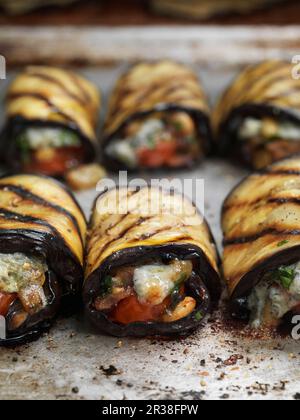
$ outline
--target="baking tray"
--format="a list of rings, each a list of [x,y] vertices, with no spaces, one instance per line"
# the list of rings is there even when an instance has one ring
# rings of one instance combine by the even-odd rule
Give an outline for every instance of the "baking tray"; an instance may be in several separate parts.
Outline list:
[[[116,400],[121,399],[169,399],[190,400],[213,399],[300,399],[299,343],[290,339],[254,340],[233,329],[223,327],[216,316],[208,322],[204,328],[184,340],[166,341],[154,339],[118,339],[94,334],[81,315],[68,319],[60,319],[50,333],[34,343],[14,349],[0,349],[0,399],[96,399]],[[221,251],[220,209],[223,200],[230,190],[247,172],[219,159],[209,159],[197,169],[168,175],[183,178],[197,178],[205,180],[205,214],[210,223]],[[236,49],[223,56],[216,56],[216,60],[208,62],[205,52],[208,46],[194,45],[195,59],[192,65],[201,76],[212,103],[244,63],[254,60],[260,49],[261,57],[277,55],[287,57],[293,50],[283,51],[278,47],[261,47],[257,39],[252,49],[257,54],[247,56],[243,54],[240,62],[235,52],[241,47],[231,38],[230,45]],[[103,90],[105,108],[108,94],[118,76],[134,58],[129,54],[128,60],[114,60],[109,66],[105,56],[105,66],[100,63],[96,66],[79,69]],[[86,191],[76,195],[87,216],[97,191]],[[11,70],[7,81],[0,82],[0,97],[4,95],[9,79],[14,76],[15,70]],[[121,42],[114,33],[111,39],[111,45]],[[167,56],[178,59],[178,49]],[[181,37],[180,51],[191,51],[185,48]],[[192,62],[192,57],[186,55],[181,60]],[[160,55],[164,50],[164,41],[161,46]],[[246,35],[247,29],[242,38],[246,43]],[[215,53],[222,47],[218,43]],[[139,60],[143,56],[139,50]],[[268,34],[271,29],[264,29]]]

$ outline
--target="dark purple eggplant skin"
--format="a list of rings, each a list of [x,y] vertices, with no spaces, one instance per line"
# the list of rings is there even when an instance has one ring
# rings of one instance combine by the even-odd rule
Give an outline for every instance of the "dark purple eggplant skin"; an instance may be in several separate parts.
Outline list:
[[[128,248],[117,252],[113,254],[103,262],[101,266],[87,279],[84,285],[83,297],[87,316],[93,325],[99,332],[118,337],[124,337],[128,336],[140,338],[154,336],[167,337],[174,338],[180,336],[185,336],[193,332],[202,325],[206,315],[212,311],[217,305],[221,295],[222,289],[222,285],[219,276],[211,266],[206,257],[201,249],[192,245],[170,244],[161,246]],[[197,300],[197,306],[194,312],[189,316],[176,322],[171,323],[139,322],[126,325],[115,323],[108,319],[105,313],[97,311],[93,308],[93,303],[96,297],[99,296],[101,285],[101,279],[114,268],[132,263],[145,257],[150,258],[160,258],[166,260],[170,260],[178,258],[185,260],[196,259],[198,263],[186,285],[189,294]],[[202,316],[200,320],[196,314],[200,312]]]
[[[62,240],[51,235],[29,230],[17,231],[0,231],[0,252],[11,253],[26,253],[24,254],[44,257],[48,264],[50,271],[54,273],[58,279],[53,290],[56,290],[55,302],[48,308],[40,313],[42,319],[38,321],[35,325],[30,327],[28,331],[24,330],[13,337],[8,336],[8,340],[0,340],[0,346],[7,345],[5,346],[20,345],[38,338],[45,330],[49,329],[52,323],[63,305],[60,305],[61,295],[63,299],[70,298],[69,304],[75,306],[82,284],[83,274],[83,270],[80,264],[74,257]],[[62,279],[64,279],[64,283],[61,283]]]
[[[0,340],[0,347],[14,347],[28,343],[38,339],[43,333],[48,331],[52,326],[57,315],[62,301],[62,290],[55,274],[51,271],[47,273],[46,282],[44,288],[48,301],[48,305],[46,308],[34,315],[29,317],[27,321],[18,329],[14,331],[7,331],[7,338],[4,340]],[[6,319],[8,323],[11,315],[10,312],[14,313],[12,304]]]
[[[255,267],[244,276],[240,281],[234,292],[235,293],[231,296],[230,305],[235,313],[239,313],[239,309],[243,314],[243,301],[250,295],[252,291],[262,279],[265,274],[275,270],[282,266],[288,266],[297,263],[300,259],[300,245],[295,247],[281,251],[269,258],[264,261]]]
[[[268,117],[274,118],[278,121],[286,122],[287,121],[300,124],[300,116],[291,110],[274,107],[270,105],[254,104],[249,103],[236,108],[232,111],[226,120],[221,125],[218,130],[218,133],[215,140],[216,144],[215,147],[219,155],[232,158],[235,161],[240,162],[245,165],[251,170],[253,167],[250,157],[246,155],[242,147],[242,144],[239,140],[237,133],[243,119],[247,117],[255,117],[259,118]]]
[[[154,113],[161,112],[186,112],[192,117],[196,124],[200,138],[205,142],[202,146],[204,150],[204,154],[208,156],[212,153],[213,145],[213,139],[210,119],[206,114],[194,109],[167,104],[165,105],[160,105],[148,111],[136,113],[130,117],[121,125],[117,131],[108,136],[104,136],[101,147],[102,151],[102,162],[109,171],[118,172],[122,170],[126,170],[131,173],[138,172],[140,168],[133,170],[117,160],[113,159],[107,154],[106,149],[109,143],[113,140],[121,137],[126,125],[137,120],[150,116]],[[202,159],[200,156],[190,165],[193,167],[200,163]],[[154,172],[150,168],[145,171]],[[187,169],[185,167],[175,169]],[[171,170],[173,168],[166,168]]]
[[[22,170],[22,168],[19,151],[15,140],[19,134],[29,127],[61,128],[70,130],[79,136],[85,149],[85,163],[93,162],[96,158],[98,152],[97,145],[95,145],[85,136],[80,132],[75,124],[70,123],[69,125],[57,123],[38,120],[27,120],[19,115],[8,120],[0,135],[0,159],[1,163],[8,166],[14,173]]]
[[[256,285],[260,282],[261,278],[267,273],[275,270],[282,266],[288,266],[297,263],[300,259],[300,245],[295,247],[281,251],[277,253],[270,258],[267,259],[258,265],[249,272],[242,278],[233,295],[232,299],[242,298],[240,297],[248,296]]]

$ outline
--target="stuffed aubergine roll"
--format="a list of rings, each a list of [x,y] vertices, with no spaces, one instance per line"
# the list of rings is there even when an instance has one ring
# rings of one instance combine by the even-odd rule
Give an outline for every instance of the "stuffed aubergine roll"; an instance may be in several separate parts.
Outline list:
[[[210,149],[210,112],[205,94],[196,75],[186,66],[169,61],[163,61],[154,63],[143,63],[135,66],[119,80],[112,95],[104,131],[103,150],[106,165],[110,168],[116,170],[125,169],[129,170],[188,167],[203,159]]]
[[[70,71],[56,68],[33,66],[25,69],[12,83],[7,94],[6,107],[7,122],[1,137],[0,149],[2,158],[9,168],[28,173],[37,173],[52,176],[61,177],[69,170],[82,164],[91,162],[95,159],[96,151],[96,130],[100,105],[100,98],[96,87],[82,77]]]
[[[291,155],[300,152],[300,79],[293,76],[293,67],[289,62],[273,61],[267,61],[258,65],[252,66],[243,71],[226,92],[219,103],[214,114],[214,127],[220,152],[252,168],[259,169]]]
[[[123,188],[109,191],[101,195],[96,202],[91,221],[87,245],[87,262],[84,289],[84,302],[89,319],[99,331],[120,337],[127,336],[143,337],[156,335],[161,336],[185,335],[200,326],[206,316],[219,300],[221,287],[218,266],[218,256],[215,244],[208,226],[196,209],[188,200],[157,188],[143,188],[138,190]],[[126,210],[117,213],[113,210],[121,207]]]
[[[274,164],[266,169],[252,175],[245,180],[232,192],[224,203],[222,221],[224,236],[224,257],[223,261],[225,278],[227,282],[231,298],[233,312],[235,316],[247,319],[252,327],[257,329],[267,327],[275,330],[281,327],[286,327],[293,315],[300,314],[300,231],[299,227],[300,219],[300,157],[294,157]]]
[[[0,345],[14,345],[37,337],[50,326],[64,302],[68,305],[77,297],[82,285],[84,241],[86,230],[86,222],[82,211],[70,192],[61,184],[50,178],[32,175],[18,175],[0,178],[0,316],[5,318],[6,332],[6,339],[0,339]]]

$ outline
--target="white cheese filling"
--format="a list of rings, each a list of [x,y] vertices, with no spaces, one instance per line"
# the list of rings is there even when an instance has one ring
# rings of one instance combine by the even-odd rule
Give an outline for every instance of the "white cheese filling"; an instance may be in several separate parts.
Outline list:
[[[139,148],[145,147],[150,148],[155,146],[154,137],[159,133],[163,134],[165,126],[161,120],[155,119],[150,119],[145,121],[137,132],[135,136],[123,139],[117,139],[111,142],[107,147],[107,153],[113,158],[121,161],[125,163],[128,167],[133,169],[137,167],[138,161],[136,150]]]
[[[248,307],[251,312],[250,325],[251,323],[252,328],[259,328],[265,325],[275,325],[289,312],[297,306],[300,305],[300,262],[296,264],[282,269],[281,274],[274,272],[271,277],[269,276],[258,284],[252,292],[248,299]]]
[[[297,125],[290,122],[284,122],[278,123],[269,119],[258,119],[249,117],[244,120],[240,128],[239,133],[240,138],[244,140],[253,139],[251,138],[260,137],[267,140],[282,139],[292,141],[300,141],[300,125]]]
[[[24,146],[28,145],[29,148],[33,150],[37,150],[41,148],[55,148],[76,146],[76,147],[80,146],[80,140],[78,136],[73,132],[69,130],[62,128],[56,128],[32,127],[27,129],[19,136],[19,143]]]
[[[29,312],[33,313],[45,306],[46,306],[47,302],[43,288],[45,281],[45,274],[48,270],[47,265],[39,258],[27,256],[21,253],[16,253],[12,254],[0,254],[0,292],[10,294],[17,293],[25,309]]]
[[[192,271],[192,263],[190,262],[176,261],[169,265],[157,264],[146,265],[135,269],[133,278],[134,288],[140,301],[154,305],[160,305],[173,291],[175,286],[184,282],[190,275]]]

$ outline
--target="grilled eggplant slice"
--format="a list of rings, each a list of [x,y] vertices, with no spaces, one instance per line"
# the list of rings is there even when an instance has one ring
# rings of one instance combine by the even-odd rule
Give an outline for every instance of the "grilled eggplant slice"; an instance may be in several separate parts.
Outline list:
[[[248,319],[253,328],[267,327],[273,329],[283,326],[291,314],[300,314],[300,276],[299,272],[300,252],[300,232],[299,228],[300,212],[300,156],[284,160],[253,174],[243,181],[229,196],[224,203],[222,221],[224,236],[224,257],[223,261],[225,278],[227,282],[235,315]]]
[[[136,189],[121,187],[103,194],[97,199],[91,220],[87,246],[87,262],[84,289],[84,302],[89,319],[99,331],[119,337],[130,336],[140,337],[149,336],[169,336],[184,335],[198,328],[207,314],[219,300],[221,288],[218,266],[218,256],[215,244],[207,224],[194,206],[181,196],[156,188],[145,187]]]
[[[113,93],[110,102],[109,110],[105,126],[103,143],[104,161],[109,168],[116,170],[125,169],[135,171],[140,169],[175,168],[191,166],[203,158],[209,152],[211,135],[209,117],[210,113],[206,97],[197,77],[189,68],[171,61],[164,61],[153,63],[143,63],[134,67],[119,80]]]
[[[81,164],[90,162],[95,159],[97,146],[96,133],[100,103],[100,97],[96,87],[86,80],[73,72],[56,68],[34,66],[28,68],[16,78],[9,88],[6,105],[7,122],[1,137],[0,150],[5,164],[17,171],[62,177],[66,171]]]
[[[70,192],[61,184],[55,180],[44,176],[28,175],[17,175],[0,178],[0,315],[6,319],[6,340],[0,340],[0,345],[15,345],[39,336],[53,321],[64,301],[70,302],[77,297],[82,285],[83,273],[83,257],[86,228],[86,221],[81,209]]]
[[[279,61],[267,61],[258,65],[252,66],[243,71],[221,99],[214,113],[213,122],[220,152],[242,162],[249,167],[260,169],[289,156],[300,152],[300,98],[299,94],[300,80],[292,77],[293,68],[290,63]]]

